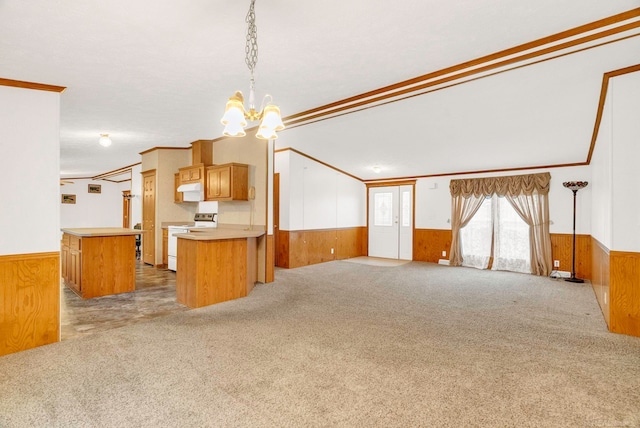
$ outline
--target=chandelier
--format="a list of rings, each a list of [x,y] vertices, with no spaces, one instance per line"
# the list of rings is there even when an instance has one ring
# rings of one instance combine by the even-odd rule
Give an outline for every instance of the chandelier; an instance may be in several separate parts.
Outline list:
[[[256,138],[268,140],[277,138],[276,132],[284,129],[279,108],[272,103],[271,95],[265,95],[259,111],[255,107],[255,87],[254,72],[258,58],[257,29],[255,22],[255,0],[252,0],[246,18],[248,26],[245,51],[246,55],[245,61],[251,73],[249,99],[249,111],[245,110],[243,93],[238,91],[227,101],[224,115],[220,122],[225,126],[223,134],[230,137],[242,137],[246,135],[244,128],[246,127],[249,121],[260,121]]]

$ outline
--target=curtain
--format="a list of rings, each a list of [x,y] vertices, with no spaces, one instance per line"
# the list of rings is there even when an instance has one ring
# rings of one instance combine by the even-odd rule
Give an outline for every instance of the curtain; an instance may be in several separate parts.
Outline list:
[[[549,173],[534,174],[470,179],[463,179],[451,180],[450,185],[450,192],[453,197],[460,195],[466,197],[473,195],[477,197],[482,196],[488,197],[494,194],[501,196],[538,193],[541,194],[548,194],[550,181],[551,177]]]
[[[494,195],[506,197],[524,221],[530,226],[530,245],[531,273],[538,275],[548,275],[551,271],[551,245],[549,231],[549,220],[548,195],[551,176],[549,173],[523,175],[451,180],[450,185],[450,190],[452,197],[452,241],[450,253],[450,265],[460,266],[463,260],[460,243],[460,229],[466,225],[481,206],[484,198]]]
[[[541,194],[535,192],[531,194],[523,194],[515,196],[506,195],[506,198],[512,205],[521,218],[529,225],[529,229],[531,268],[531,274],[546,276],[550,274],[552,269],[552,258],[551,243],[549,229],[549,217],[548,194]]]
[[[452,216],[451,220],[452,234],[452,240],[450,252],[450,265],[455,266],[461,266],[463,260],[460,242],[460,229],[467,225],[468,223],[482,205],[485,199],[485,195],[477,196],[470,194],[466,197],[460,194],[452,198]]]

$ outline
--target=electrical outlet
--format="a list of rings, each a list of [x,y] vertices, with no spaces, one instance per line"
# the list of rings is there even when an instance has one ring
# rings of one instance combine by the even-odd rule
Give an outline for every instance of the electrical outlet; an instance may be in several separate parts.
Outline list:
[[[442,251],[442,257],[446,257],[446,253],[448,253],[446,251]]]
[[[331,254],[334,254],[334,248],[331,248]]]
[[[554,260],[554,266],[555,268],[559,268],[560,267],[560,263],[559,260]]]

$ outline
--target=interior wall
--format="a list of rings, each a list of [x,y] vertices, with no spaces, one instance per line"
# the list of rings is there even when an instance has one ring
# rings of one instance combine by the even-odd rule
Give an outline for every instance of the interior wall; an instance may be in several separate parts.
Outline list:
[[[252,224],[266,227],[267,215],[267,141],[258,139],[252,135],[248,135],[242,138],[228,138],[214,142],[214,164],[240,163],[249,165],[248,173],[249,187],[255,187],[255,199],[247,201],[221,201],[218,205],[218,223],[223,224],[246,225]]]
[[[175,174],[178,173],[178,169],[187,166],[191,165],[191,154],[189,150],[158,149],[158,163],[156,169],[156,206],[157,226],[163,222],[176,221],[192,221],[198,205],[197,201],[178,204],[174,202],[175,188]]]
[[[131,200],[131,225],[132,227],[139,223],[142,224],[142,178],[141,174],[142,170],[142,164],[132,167],[131,175],[130,190],[133,197]]]
[[[610,83],[612,107],[612,138],[613,145],[612,156],[612,245],[611,249],[617,251],[640,252],[640,175],[638,164],[640,157],[640,71],[616,77]]]
[[[156,197],[155,238],[155,265],[162,264],[162,231],[161,226],[162,222],[187,222],[192,221],[198,206],[197,202],[177,204],[174,202],[175,176],[179,168],[191,165],[191,150],[173,149],[156,149],[142,154],[141,172],[156,169]]]
[[[60,160],[60,93],[0,85],[0,174],[3,184],[0,188],[0,222],[4,227],[0,237],[0,356],[60,341],[60,198],[59,194]]]
[[[72,179],[73,184],[66,184],[59,189],[59,194],[71,194],[76,196],[76,204],[59,204],[60,218],[60,225],[64,228],[105,227],[122,227],[122,216],[123,200],[122,196],[123,184],[99,180],[83,179]],[[88,184],[101,185],[101,193],[88,193]],[[126,188],[130,187],[127,181]]]
[[[292,230],[290,226],[290,210],[289,208],[291,203],[290,186],[290,154],[293,153],[289,150],[275,153],[274,158],[274,173],[280,174],[279,200],[273,202],[279,204],[279,230]]]
[[[495,173],[473,174],[458,176],[448,176],[419,179],[416,184],[416,215],[415,224],[417,229],[450,229],[451,205],[451,197],[449,187],[451,179],[517,175],[546,172],[551,173],[551,181],[549,194],[550,226],[550,233],[568,234],[573,232],[573,195],[571,191],[563,187],[562,183],[566,181],[591,181],[591,166],[586,166],[529,170]],[[591,230],[591,182],[588,187],[578,192],[576,204],[576,234],[589,234]]]
[[[5,86],[0,86],[0,143],[2,156],[0,156],[0,175],[4,184],[0,188],[0,221],[5,227],[0,237],[0,255],[60,251],[60,195],[59,191],[60,163],[59,125],[60,115],[60,93]]]
[[[311,230],[358,227],[366,226],[366,185],[361,182],[324,165],[291,151],[276,152],[276,172],[280,173],[281,186],[280,191],[280,230]]]
[[[611,98],[609,95],[605,101],[599,130],[591,161],[593,183],[590,183],[592,196],[591,214],[592,218],[592,223],[591,236],[607,248],[611,249],[612,239],[612,163],[612,105]]]

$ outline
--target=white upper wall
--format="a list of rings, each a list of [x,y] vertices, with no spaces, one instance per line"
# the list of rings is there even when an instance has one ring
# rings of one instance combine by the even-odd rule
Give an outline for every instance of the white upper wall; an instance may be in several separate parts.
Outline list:
[[[601,122],[591,162],[592,176],[593,181],[590,185],[592,194],[592,205],[591,210],[592,222],[591,235],[602,244],[610,250],[612,242],[612,169],[612,105],[610,95],[605,101]]]
[[[66,184],[59,189],[59,194],[71,194],[76,196],[76,204],[65,204],[59,203],[60,217],[60,227],[65,228],[100,227],[122,227],[123,203],[122,190],[130,189],[130,182],[116,183],[105,181],[85,179],[73,179],[71,184]],[[101,193],[88,193],[88,184],[96,184],[101,186]]]
[[[240,163],[249,165],[248,174],[249,188],[254,187],[255,191],[255,199],[247,201],[219,201],[218,206],[218,215],[217,220],[219,224],[252,225],[266,226],[267,216],[267,189],[268,185],[267,178],[267,160],[268,154],[267,141],[258,139],[251,135],[240,138],[226,138],[213,143],[213,158],[215,164]]]
[[[640,71],[612,78],[610,83],[612,108],[612,183],[612,237],[611,250],[636,252],[640,250],[640,169],[638,165],[640,158]]]
[[[60,202],[59,197],[60,153],[59,131],[60,115],[60,94],[55,92],[0,86],[0,174],[3,184],[0,188],[0,223],[5,227],[0,236],[0,255],[60,251]]]
[[[366,186],[361,182],[324,165],[291,151],[276,152],[275,161],[275,172],[280,174],[280,230],[305,230],[339,228],[366,226]]]

